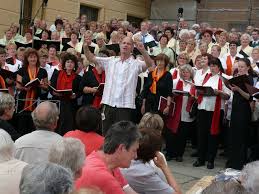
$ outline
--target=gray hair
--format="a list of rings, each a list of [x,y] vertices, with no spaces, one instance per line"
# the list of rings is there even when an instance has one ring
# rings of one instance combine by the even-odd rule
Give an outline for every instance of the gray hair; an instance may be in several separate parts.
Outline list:
[[[191,75],[192,80],[194,76],[194,72],[191,66],[192,65],[186,64],[185,65],[179,66],[180,71],[180,75],[182,78],[182,71],[188,71]]]
[[[85,154],[85,147],[83,143],[79,140],[74,138],[62,138],[61,140],[52,145],[50,149],[49,156],[49,161],[60,165],[66,168],[67,168],[71,169],[74,175],[76,175],[76,173],[82,169],[85,159],[86,155]]]
[[[251,42],[252,38],[248,33],[245,33],[241,35],[240,40],[241,40],[246,37],[247,37]]]
[[[236,181],[232,180],[228,181],[215,181],[202,191],[202,194],[248,194],[244,188]]]
[[[56,164],[50,163],[39,163],[37,164],[30,164],[25,167],[24,168],[22,174],[19,189],[20,187],[20,194],[69,194],[73,189],[73,178],[72,174],[70,170]]]
[[[15,106],[15,102],[14,97],[7,93],[0,93],[0,116],[2,116],[3,115],[5,110],[8,109],[9,109]]]
[[[14,154],[15,148],[13,140],[12,141],[11,137],[5,130],[1,129],[0,130],[0,162],[2,161],[6,161],[10,160],[14,158]]]
[[[45,101],[45,102],[40,103],[32,113],[32,117],[33,121],[34,124],[37,129],[42,128],[49,129],[49,127],[57,122],[59,114],[59,111],[56,104],[49,101]]]
[[[242,169],[241,174],[241,183],[248,192],[254,193],[258,193],[259,191],[259,161],[257,161],[249,163]]]
[[[134,143],[140,139],[141,135],[136,125],[129,121],[121,121],[112,125],[108,130],[105,136],[105,138],[103,148],[104,153],[109,154],[113,154],[119,146],[121,144],[125,145],[126,149],[128,150]]]

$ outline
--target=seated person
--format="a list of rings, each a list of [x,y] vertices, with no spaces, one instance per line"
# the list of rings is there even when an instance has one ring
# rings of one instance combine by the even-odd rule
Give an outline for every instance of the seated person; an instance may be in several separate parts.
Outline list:
[[[39,163],[37,164],[30,164],[26,166],[23,170],[21,179],[20,184],[20,194],[69,194],[72,192],[73,186],[73,176],[70,170],[67,169],[59,165],[51,163]]]
[[[80,177],[82,172],[82,168],[84,164],[85,158],[85,147],[83,143],[79,140],[74,138],[61,138],[63,139],[53,144],[50,150],[48,158],[49,158],[49,162],[55,163],[60,165],[71,170],[73,174],[75,180]]]
[[[103,144],[105,138],[100,135],[96,132],[101,130],[101,125],[102,121],[101,118],[101,114],[99,110],[95,108],[89,106],[83,106],[77,111],[75,119],[78,130],[72,131],[67,132],[64,136],[65,137],[71,137],[79,139],[85,146],[85,152],[86,156],[90,154],[91,152],[99,150]]]
[[[48,101],[44,102],[40,103],[32,113],[32,117],[36,130],[32,132],[21,137],[15,141],[15,145],[16,149],[15,158],[19,159],[28,163],[44,162],[48,162],[48,156],[51,145],[61,139],[63,137],[54,132],[57,126],[59,115],[59,111],[55,103]]]
[[[15,148],[14,143],[10,136],[5,130],[1,129],[0,130],[0,192],[2,193],[15,194],[19,194],[19,185],[23,168],[27,165],[27,163],[14,159],[14,154]]]
[[[9,94],[3,93],[1,93],[0,96],[0,128],[4,129],[7,132],[11,135],[13,141],[14,141],[20,137],[20,135],[15,129],[8,121],[12,119],[15,109],[15,101],[14,97]]]
[[[140,134],[136,126],[132,123],[128,121],[122,121],[112,125],[108,131],[105,137],[104,141],[103,150],[98,151],[94,152],[87,156],[85,164],[83,168],[82,176],[76,181],[76,189],[79,189],[87,187],[97,187],[106,194],[114,194],[135,193],[128,184],[122,175],[119,168],[129,168],[131,161],[137,157],[137,151],[139,143]]]
[[[166,194],[170,194],[174,193],[181,194],[180,188],[176,182],[171,172],[169,167],[166,165],[165,161],[159,151],[162,145],[162,140],[160,135],[154,129],[144,128],[140,129],[142,136],[139,144],[139,148],[137,151],[137,159],[132,162],[130,167],[126,169],[122,169],[122,173],[129,183],[134,190],[138,193],[160,194],[161,193]],[[156,172],[150,162],[153,158],[155,164],[161,169],[164,174],[166,178],[167,182],[165,182],[161,178]]]

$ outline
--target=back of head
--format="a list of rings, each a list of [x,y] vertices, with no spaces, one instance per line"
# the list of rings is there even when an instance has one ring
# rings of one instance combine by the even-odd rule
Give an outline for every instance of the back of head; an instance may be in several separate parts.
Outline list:
[[[50,163],[41,163],[37,164],[30,164],[26,166],[23,170],[21,179],[20,184],[20,194],[68,194],[72,192],[73,186],[73,178],[72,174],[69,170],[62,167],[56,164]]]
[[[102,121],[101,116],[101,112],[97,109],[93,107],[87,106],[83,106],[77,111],[76,116],[76,124],[79,130],[86,131],[84,132],[96,131],[100,130]]]
[[[159,132],[155,130],[150,128],[141,128],[140,131],[142,136],[139,143],[139,147],[137,151],[137,159],[143,161],[145,164],[145,162],[149,162],[151,160],[155,157],[156,152],[160,150],[162,145],[162,139],[160,133],[157,133]]]
[[[259,161],[257,161],[249,163],[242,169],[241,174],[241,183],[247,191],[251,192],[252,193],[259,193]]]
[[[136,125],[129,121],[121,121],[112,125],[105,135],[105,138],[103,148],[104,153],[109,154],[113,154],[116,150],[120,144],[121,144],[125,145],[126,149],[129,149],[131,145],[132,145],[137,141],[138,141],[141,136],[140,132],[138,130]]]
[[[202,191],[202,194],[248,194],[244,188],[243,188],[241,184],[240,184],[236,181],[232,180],[234,181],[220,181],[214,182]]]
[[[59,111],[56,104],[49,101],[45,101],[45,102],[40,103],[32,113],[32,116],[33,122],[36,128],[39,129],[54,130],[53,127],[55,127],[58,120],[59,112]]]
[[[163,119],[162,119],[160,115],[148,112],[146,113],[145,113],[141,119],[139,124],[138,127],[139,128],[150,128],[156,130],[160,132],[162,132],[164,125]]]
[[[83,166],[85,158],[85,147],[83,143],[79,140],[74,138],[64,138],[52,145],[50,149],[49,156],[49,162],[52,162],[60,165],[66,168],[70,168],[75,176],[79,173]]]
[[[5,130],[1,129],[0,130],[0,162],[5,161],[7,161],[13,159],[14,155],[14,152],[15,148],[13,140],[12,141],[11,137]]]

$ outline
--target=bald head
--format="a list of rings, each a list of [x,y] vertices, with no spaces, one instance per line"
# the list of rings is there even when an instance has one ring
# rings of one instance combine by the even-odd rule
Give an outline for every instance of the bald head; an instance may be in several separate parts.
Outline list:
[[[59,112],[57,107],[56,104],[48,101],[46,101],[41,103],[40,103],[32,113],[32,117],[35,127],[38,129],[54,130],[56,126],[58,118]]]

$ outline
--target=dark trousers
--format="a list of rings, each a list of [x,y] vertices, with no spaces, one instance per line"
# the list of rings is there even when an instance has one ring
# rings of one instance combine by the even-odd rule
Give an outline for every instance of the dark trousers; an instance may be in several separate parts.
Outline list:
[[[166,143],[166,147],[167,155],[174,157],[182,157],[184,153],[186,145],[187,140],[190,135],[194,129],[195,127],[195,123],[193,122],[180,122],[179,125],[177,133],[173,133],[169,130],[167,129],[165,136]]]
[[[133,109],[125,108],[120,108],[112,107],[108,105],[103,105],[102,109],[103,129],[102,131],[104,136],[106,136],[105,135],[110,127],[111,127],[111,125],[117,122],[124,120],[128,121],[132,121],[132,113]]]
[[[204,162],[206,159],[207,156],[208,162],[214,162],[217,152],[218,140],[218,135],[211,135],[210,131],[212,122],[213,114],[214,112],[212,111],[198,110],[197,117],[198,140],[198,160],[202,162]],[[222,112],[221,115],[223,115]]]

